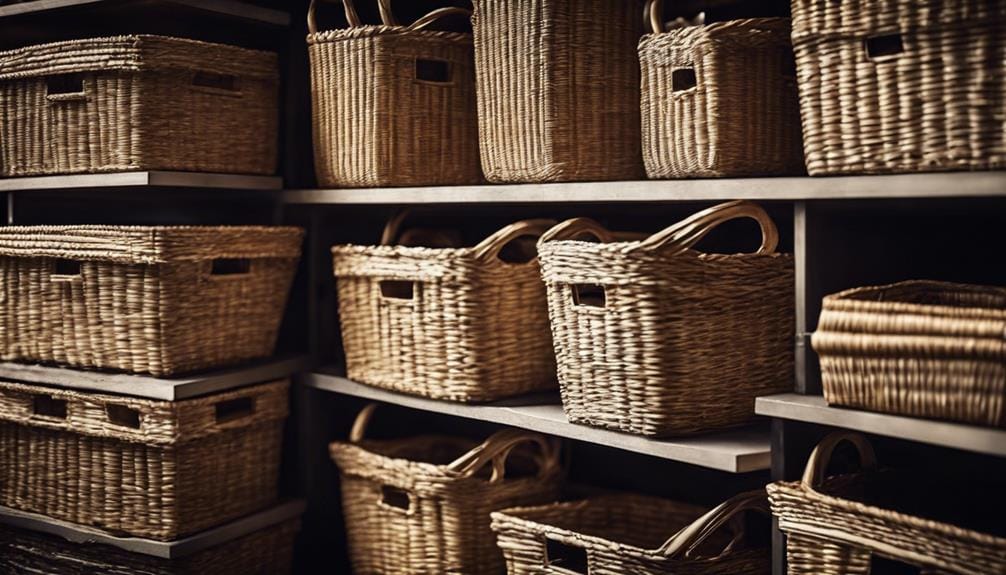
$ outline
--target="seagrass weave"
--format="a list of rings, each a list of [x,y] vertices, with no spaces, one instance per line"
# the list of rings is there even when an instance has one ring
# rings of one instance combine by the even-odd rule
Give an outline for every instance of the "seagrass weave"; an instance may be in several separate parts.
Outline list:
[[[216,44],[160,36],[138,35],[65,41],[0,52],[0,175],[13,176],[141,170],[170,170],[262,174],[276,172],[278,123],[278,66],[276,54]]]
[[[0,227],[0,274],[3,298],[0,307],[0,358],[6,361],[32,361],[80,367],[168,375],[236,363],[272,354],[293,275],[299,258],[302,230],[296,228],[256,227],[18,226]]]
[[[827,403],[911,416],[937,418],[998,427],[1006,427],[1006,288],[923,281],[909,281],[891,285],[856,288],[825,297],[818,328],[812,337],[812,344],[820,359],[823,387]]]
[[[642,0],[475,0],[473,21],[478,94],[479,141],[484,174],[492,182],[519,182],[638,179],[643,175],[640,138],[640,77],[636,46],[642,33]]]
[[[793,40],[797,64],[806,164],[811,175],[997,169],[1006,166],[1006,53],[1002,39],[1006,34],[1006,3],[1001,0],[794,0],[792,4]]]
[[[288,381],[279,381],[177,402],[159,401],[0,382],[0,505],[113,531],[160,540],[171,540],[203,530],[264,508],[276,500],[283,424],[287,414]]]
[[[507,430],[498,432],[480,444],[460,437],[422,436],[391,440],[364,440],[365,430],[376,406],[372,404],[361,412],[354,425],[349,442],[333,442],[329,449],[341,472],[342,503],[353,572],[358,575],[437,575],[442,574],[497,575],[503,571],[503,559],[490,527],[490,512],[508,507],[543,503],[556,499],[563,474],[558,441],[530,432]]]

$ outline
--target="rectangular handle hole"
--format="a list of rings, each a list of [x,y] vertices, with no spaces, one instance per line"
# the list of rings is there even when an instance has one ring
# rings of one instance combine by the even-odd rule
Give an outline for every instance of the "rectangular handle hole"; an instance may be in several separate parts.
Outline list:
[[[888,34],[890,35],[877,36],[869,38],[865,41],[867,54],[870,59],[880,59],[895,56],[903,52],[904,50],[901,34]]]
[[[135,409],[126,406],[118,405],[106,405],[106,411],[109,421],[115,425],[135,429],[140,429],[140,413]]]
[[[53,263],[53,275],[66,276],[79,276],[81,273],[81,263],[75,260],[57,259]]]
[[[601,308],[606,307],[606,296],[604,286],[589,284],[576,284],[572,286],[572,294],[574,305]]]
[[[410,300],[414,299],[415,292],[414,283],[416,282],[399,280],[382,280],[380,284],[381,295],[385,298],[404,300]]]
[[[871,564],[868,572],[872,575],[921,575],[922,571],[921,568],[905,563],[894,560],[876,556],[871,556]]]
[[[242,397],[217,403],[215,409],[216,423],[222,423],[237,420],[254,414],[255,410],[255,401],[253,397]]]
[[[55,398],[49,395],[35,395],[33,398],[33,410],[34,414],[42,416],[63,419],[67,419],[67,401]]]
[[[585,549],[568,545],[552,539],[546,539],[546,566],[559,568],[567,572],[585,575],[589,574],[587,553]]]
[[[47,94],[50,95],[73,94],[82,94],[84,91],[84,75],[79,73],[70,73],[51,76],[46,78]]]
[[[697,87],[697,79],[695,71],[693,68],[684,68],[682,69],[677,69],[672,71],[672,91],[676,92],[688,90]]]
[[[452,74],[452,66],[450,62],[445,60],[425,59],[417,58],[415,61],[415,78],[421,81],[435,83],[450,83]]]
[[[235,92],[239,90],[238,78],[233,75],[221,74],[203,71],[199,71],[194,74],[191,85],[219,90]]]
[[[250,272],[251,260],[246,258],[234,258],[230,259],[216,259],[212,261],[211,275],[235,275],[246,274]]]
[[[390,507],[406,511],[410,510],[411,500],[408,493],[401,489],[391,486],[382,486],[382,497],[381,502]]]

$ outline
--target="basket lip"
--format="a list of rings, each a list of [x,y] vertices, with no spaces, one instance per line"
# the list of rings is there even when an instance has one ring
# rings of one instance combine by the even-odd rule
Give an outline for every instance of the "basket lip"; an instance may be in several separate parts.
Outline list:
[[[863,312],[897,314],[913,314],[957,318],[997,319],[1006,320],[1006,308],[1000,309],[982,307],[921,304],[895,300],[881,301],[860,300],[857,296],[887,291],[893,289],[914,287],[928,290],[991,294],[998,294],[1006,300],[1006,288],[929,280],[908,280],[882,285],[855,287],[825,296],[822,302],[822,313],[833,312]]]
[[[731,20],[692,26],[687,26],[659,32],[650,32],[643,35],[640,40],[639,45],[640,51],[656,43],[661,47],[668,42],[685,42],[693,46],[708,42],[731,41],[750,32],[759,32],[766,37],[775,39],[777,43],[789,46],[791,36],[787,30],[767,30],[758,26],[768,24],[790,24],[792,19],[785,17],[762,17]]]
[[[473,33],[457,32],[423,29],[414,31],[406,26],[365,25],[355,27],[324,30],[307,34],[306,43],[311,45],[331,43],[384,36],[391,36],[406,37],[410,39],[434,40],[469,45],[473,44]]]
[[[539,256],[543,261],[548,259],[552,252],[557,252],[565,254],[574,253],[591,252],[595,254],[613,255],[629,258],[646,258],[663,257],[664,249],[646,250],[634,250],[642,241],[632,241],[594,242],[579,240],[551,240],[539,245]],[[702,260],[707,259],[766,258],[787,259],[792,259],[794,254],[777,251],[766,254],[745,252],[737,253],[709,253],[690,248],[676,252],[671,258],[686,257]]]
[[[822,11],[816,8],[816,2],[794,2],[792,13],[792,42],[794,46],[817,45],[828,42],[841,41],[854,41],[858,44],[867,35],[877,35],[887,33],[899,33],[906,36],[923,31],[935,31],[944,34],[963,34],[969,36],[981,33],[980,28],[990,26],[1003,29],[1002,17],[1006,12],[1006,6],[1000,4],[997,9],[988,10],[985,17],[977,17],[973,12],[965,16],[958,16],[956,12],[946,10],[940,15],[951,14],[951,18],[943,17],[937,20],[905,17],[902,13],[896,21],[885,23],[878,18],[862,21],[841,16],[847,16],[848,9],[839,10],[839,18],[827,20],[842,22],[837,26],[833,25],[829,26],[820,24]],[[919,0],[917,4],[930,6],[938,4],[933,0]],[[812,57],[816,59],[818,55],[813,53],[797,57]]]
[[[406,259],[418,262],[431,262],[444,263],[454,260],[470,260],[482,266],[503,266],[509,269],[515,269],[531,267],[537,267],[539,263],[539,255],[525,262],[507,262],[498,258],[482,259],[478,257],[476,248],[472,247],[448,248],[434,248],[419,246],[384,245],[340,244],[331,247],[331,253],[334,259],[345,257],[365,257]],[[387,275],[358,273],[353,275]],[[349,275],[341,272],[336,275]]]

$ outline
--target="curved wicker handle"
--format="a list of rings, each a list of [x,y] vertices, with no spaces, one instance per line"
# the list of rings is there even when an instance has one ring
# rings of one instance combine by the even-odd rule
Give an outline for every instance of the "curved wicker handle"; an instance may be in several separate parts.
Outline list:
[[[650,29],[651,33],[657,34],[666,32],[663,20],[663,0],[647,0],[644,9],[644,25]]]
[[[412,210],[407,209],[403,209],[390,218],[383,229],[380,241],[380,245],[386,246],[395,244],[401,230],[402,225]]]
[[[476,257],[483,260],[490,260],[497,257],[502,249],[511,242],[521,237],[540,236],[546,232],[555,225],[556,221],[545,219],[532,219],[519,221],[504,227],[486,238],[474,248]]]
[[[471,477],[488,463],[492,464],[493,471],[490,479],[490,483],[498,483],[505,478],[506,461],[514,448],[523,443],[536,443],[541,453],[535,457],[538,468],[538,477],[543,479],[560,467],[559,448],[549,439],[538,433],[512,429],[507,429],[495,433],[485,441],[457,459],[448,466],[448,470],[462,477]]]
[[[711,510],[671,537],[658,551],[668,558],[677,556],[688,557],[711,535],[742,513],[749,511],[756,511],[770,515],[766,493],[764,489],[759,489],[737,495]],[[736,535],[720,554],[721,556],[732,551],[743,539],[745,535],[743,527],[737,530]]]
[[[418,19],[414,22],[405,28],[413,31],[424,29],[441,18],[453,15],[463,15],[470,18],[472,14],[471,10],[458,7],[443,7],[434,10]],[[378,0],[378,6],[383,24],[387,26],[400,26],[400,24],[394,15],[391,6],[391,0]]]
[[[341,0],[344,8],[346,19],[350,27],[357,27],[363,25],[358,15],[352,0]],[[307,19],[308,29],[311,34],[317,33],[316,14],[316,5],[319,0],[311,0],[307,15]],[[337,0],[325,0],[333,3]]]
[[[614,234],[605,228],[599,223],[592,219],[584,217],[578,217],[561,222],[545,232],[539,239],[538,243],[539,247],[546,242],[553,241],[570,240],[582,235],[589,235],[603,243],[609,243],[616,239]]]
[[[360,412],[355,419],[349,435],[349,441],[352,443],[359,443],[365,436],[366,431],[373,416],[374,412],[379,405],[376,403],[368,403]]]
[[[756,220],[760,226],[762,234],[762,243],[756,254],[769,254],[774,252],[778,244],[778,231],[774,223],[765,211],[759,205],[746,201],[731,201],[699,212],[655,234],[633,246],[627,251],[644,250],[671,250],[672,254],[681,253],[691,248],[717,226],[734,219],[749,218]]]
[[[802,480],[802,485],[807,489],[813,490],[820,486],[824,479],[825,473],[835,447],[844,441],[850,442],[859,452],[861,467],[865,470],[875,470],[877,466],[877,459],[871,444],[862,434],[845,431],[831,433],[816,446],[809,459]]]

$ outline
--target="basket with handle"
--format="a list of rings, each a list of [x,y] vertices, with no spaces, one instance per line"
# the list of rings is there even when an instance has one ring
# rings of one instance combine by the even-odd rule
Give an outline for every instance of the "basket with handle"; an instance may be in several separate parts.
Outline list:
[[[331,443],[330,452],[340,469],[343,507],[353,570],[357,573],[381,573],[387,575],[459,573],[474,575],[496,575],[503,570],[503,559],[490,529],[490,513],[506,507],[537,504],[555,500],[564,474],[558,441],[535,433],[516,430],[500,430],[481,443],[457,437],[421,436],[390,440],[372,440],[363,438],[376,407],[373,403],[362,410],[353,425],[349,441]]]
[[[319,32],[315,17],[316,5],[322,0],[311,0],[308,16],[309,34],[307,38],[311,77],[314,155],[319,186],[373,186],[463,184],[482,181],[478,152],[472,34],[430,30],[428,26],[449,15],[470,15],[470,11],[454,7],[436,9],[407,26],[397,24],[388,0],[378,0],[383,26],[363,25],[351,0],[342,0],[349,28]]]
[[[792,257],[776,252],[777,228],[763,209],[749,202],[730,202],[704,210],[641,241],[617,241],[617,236],[589,218],[570,219],[545,233],[538,242],[543,277],[547,287],[549,311],[564,410],[569,421],[653,436],[693,433],[741,424],[752,419],[755,397],[791,389],[793,376],[794,284]],[[761,227],[762,243],[756,254],[705,254],[694,249],[695,244],[719,225],[737,218],[754,218]],[[587,236],[600,242],[581,241]]]
[[[397,245],[405,212],[389,221],[379,246],[342,245],[332,248],[348,377],[357,381],[410,394],[461,401],[487,401],[555,387],[555,366],[549,334],[544,286],[540,282],[538,261],[532,240],[555,223],[550,220],[523,220],[502,228],[473,247],[436,248]],[[505,262],[500,256],[505,251],[516,256]]]

